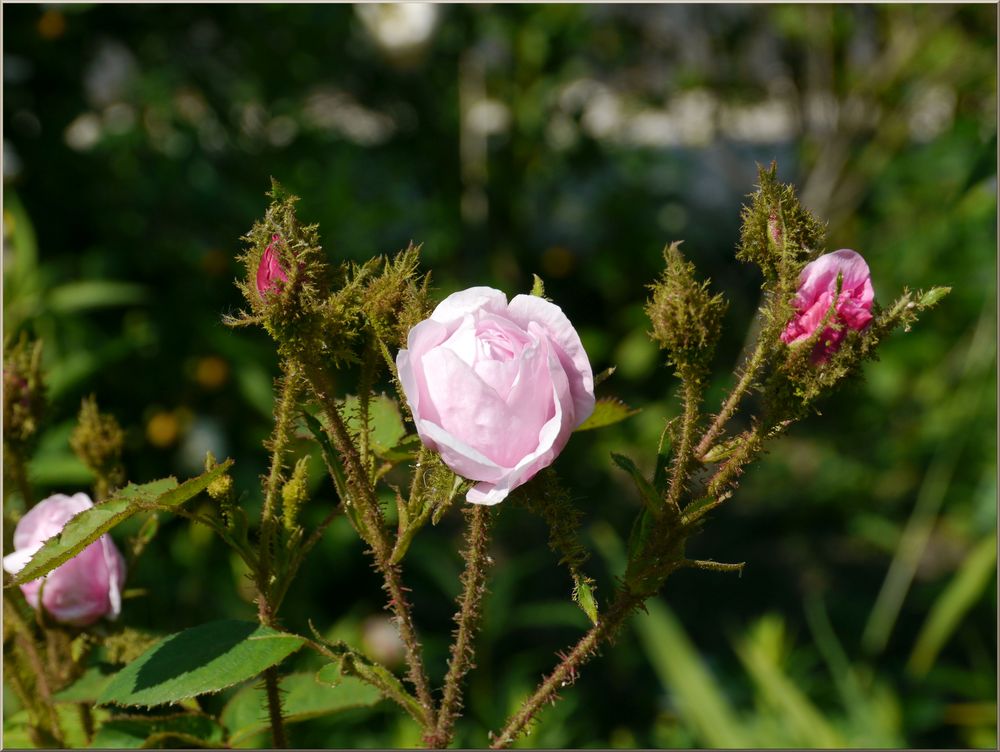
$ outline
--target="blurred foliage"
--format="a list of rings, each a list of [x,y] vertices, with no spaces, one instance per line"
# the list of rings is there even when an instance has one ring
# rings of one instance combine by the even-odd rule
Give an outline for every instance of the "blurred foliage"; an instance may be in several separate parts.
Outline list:
[[[676,414],[672,379],[647,331],[642,305],[668,242],[683,238],[685,255],[730,301],[707,404],[716,404],[729,385],[757,299],[759,275],[733,259],[741,204],[760,163],[779,160],[781,179],[798,184],[805,204],[828,221],[828,244],[863,252],[883,303],[909,288],[951,285],[954,292],[911,332],[891,338],[877,363],[774,446],[690,553],[748,563],[742,578],[699,572],[684,573],[538,722],[529,746],[996,746],[996,737],[996,353],[996,13],[989,5],[783,5],[273,6],[10,5],[4,10],[4,337],[29,331],[44,339],[51,405],[30,473],[40,492],[77,490],[92,478],[67,441],[82,397],[92,393],[125,430],[123,460],[130,481],[200,472],[205,452],[239,458],[233,477],[247,507],[259,506],[276,358],[262,337],[224,329],[220,315],[235,311],[238,239],[262,211],[272,175],[301,197],[300,215],[319,224],[328,254],[357,260],[419,242],[440,294],[477,283],[527,293],[536,274],[578,327],[596,370],[619,367],[602,392],[644,409],[622,424],[576,436],[558,465],[584,511],[585,541],[603,553],[587,565],[603,598],[615,574],[614,544],[639,501],[624,474],[609,470],[612,449],[652,461],[664,418]],[[479,727],[495,728],[587,624],[539,521],[514,504],[497,519],[494,572],[458,744],[480,746]],[[220,618],[253,618],[243,571],[201,528],[173,519],[151,544],[132,581],[149,593],[125,603],[126,623],[164,634]],[[285,623],[301,633],[309,616],[329,636],[349,635],[386,660],[396,647],[383,625],[379,585],[346,521],[340,518],[314,552],[287,601]],[[433,677],[443,676],[459,567],[460,515],[453,513],[415,539],[406,563]],[[420,742],[413,722],[383,703],[292,726],[298,746],[411,746]],[[334,495],[313,461],[307,521],[320,520]],[[227,695],[204,702],[219,712]],[[5,692],[5,717],[18,711]]]

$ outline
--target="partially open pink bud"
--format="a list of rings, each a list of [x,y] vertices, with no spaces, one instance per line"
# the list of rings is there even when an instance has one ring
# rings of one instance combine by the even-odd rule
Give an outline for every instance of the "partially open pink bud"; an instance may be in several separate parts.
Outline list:
[[[22,592],[32,608],[39,609],[39,595],[45,611],[58,621],[78,626],[86,626],[105,616],[114,621],[121,612],[121,589],[125,574],[124,559],[108,534],[104,534],[96,541],[43,577],[21,585]],[[2,563],[3,569],[12,574],[20,572],[47,540],[59,533],[74,516],[95,506],[85,493],[78,493],[71,497],[60,493],[46,498],[29,510],[18,522],[13,535],[14,552],[4,557]]]
[[[863,257],[853,250],[842,249],[835,252],[823,255],[805,266],[798,279],[798,290],[793,303],[796,312],[781,336],[781,341],[791,345],[809,338],[823,322],[832,306],[833,314],[828,323],[839,325],[825,327],[813,353],[813,362],[822,363],[839,348],[847,329],[863,330],[873,318],[871,311],[874,295],[869,268]],[[837,293],[838,278],[841,279],[839,296]]]
[[[256,273],[256,284],[259,295],[263,298],[268,291],[275,290],[280,290],[282,283],[287,282],[287,275],[280,263],[279,255],[275,246],[282,240],[278,234],[273,234],[272,240],[263,253]]]

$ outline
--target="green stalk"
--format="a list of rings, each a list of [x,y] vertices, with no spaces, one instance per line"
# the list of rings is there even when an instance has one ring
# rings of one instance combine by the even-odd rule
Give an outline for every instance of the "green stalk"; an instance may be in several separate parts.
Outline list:
[[[458,627],[453,645],[435,732],[428,740],[430,746],[437,748],[446,748],[452,739],[454,723],[462,706],[462,680],[473,664],[474,650],[473,642],[478,629],[488,567],[492,562],[488,554],[490,515],[489,507],[475,504],[467,513],[469,526],[467,536],[468,548],[464,554],[466,569],[462,576],[464,587],[460,608],[454,617]]]

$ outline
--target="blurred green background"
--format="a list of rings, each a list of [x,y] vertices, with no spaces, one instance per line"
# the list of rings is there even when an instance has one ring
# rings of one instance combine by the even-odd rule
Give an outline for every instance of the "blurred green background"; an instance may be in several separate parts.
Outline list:
[[[263,212],[271,175],[302,197],[300,215],[318,223],[331,259],[362,259],[420,241],[440,295],[477,283],[523,293],[535,272],[579,329],[596,370],[619,366],[602,390],[644,410],[618,427],[576,436],[557,465],[586,513],[585,538],[596,553],[587,567],[608,595],[638,498],[607,453],[622,450],[649,470],[663,419],[677,413],[671,376],[648,337],[641,307],[667,241],[685,239],[684,251],[731,301],[707,406],[716,406],[731,382],[759,296],[760,272],[733,259],[740,208],[756,179],[756,163],[778,159],[780,179],[798,184],[803,202],[828,222],[828,249],[850,247],[866,255],[883,305],[907,287],[953,286],[953,292],[909,333],[897,333],[859,379],[774,445],[693,546],[695,555],[748,563],[742,577],[682,571],[541,719],[526,745],[542,747],[833,746],[996,747],[996,7],[988,5],[635,6],[4,5],[4,335],[26,330],[44,339],[52,405],[31,474],[40,492],[80,490],[90,479],[66,443],[82,397],[93,392],[127,430],[126,462],[132,481],[198,472],[206,449],[237,458],[236,479],[248,507],[259,507],[276,359],[263,333],[226,330],[219,319],[240,305],[234,280],[239,238]],[[495,533],[496,570],[458,744],[478,747],[587,626],[539,523],[516,505],[503,506]],[[166,524],[128,583],[150,593],[125,602],[125,623],[162,634],[221,617],[253,618],[244,573],[206,531],[176,519]],[[375,576],[345,522],[332,528],[289,595],[284,623],[352,638],[389,662],[399,658]],[[405,573],[435,681],[444,674],[460,560],[461,515],[454,514],[416,539]],[[385,703],[294,726],[291,741],[298,746],[408,746],[420,742],[415,725]],[[334,494],[317,474],[310,518],[321,519]]]

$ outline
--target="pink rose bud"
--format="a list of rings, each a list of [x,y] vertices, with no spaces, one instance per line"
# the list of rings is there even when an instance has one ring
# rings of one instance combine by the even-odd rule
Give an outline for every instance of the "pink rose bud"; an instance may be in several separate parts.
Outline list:
[[[410,329],[407,346],[396,357],[400,380],[420,437],[457,474],[479,482],[467,493],[468,502],[493,505],[552,463],[565,446],[573,430],[592,414],[595,404],[592,368],[576,331],[559,307],[537,296],[517,295],[508,304],[505,294],[489,287],[476,287],[450,295],[436,307],[430,318]]]
[[[871,312],[874,297],[869,268],[863,257],[853,250],[842,249],[821,256],[805,266],[798,279],[798,290],[793,302],[796,313],[781,335],[781,340],[790,345],[809,338],[821,324],[833,305],[834,313],[829,322],[841,325],[838,330],[828,325],[824,330],[813,354],[813,362],[822,363],[839,348],[848,328],[858,330],[865,328],[873,318]],[[835,302],[838,277],[841,277],[840,293]]]
[[[105,616],[114,621],[121,612],[121,588],[125,573],[125,561],[107,533],[78,554],[44,576],[20,586],[24,596],[33,608],[38,609],[40,590],[43,608],[57,621],[78,626],[86,626]],[[31,508],[16,525],[13,538],[14,552],[4,557],[2,563],[3,569],[12,574],[19,572],[47,540],[60,532],[71,518],[94,505],[85,493],[77,493],[71,497],[61,494],[50,496]]]
[[[276,245],[281,239],[278,234],[273,234],[272,240],[263,253],[256,273],[256,286],[262,299],[269,290],[280,290],[281,283],[287,282],[287,275],[280,263],[279,255],[276,249]]]

